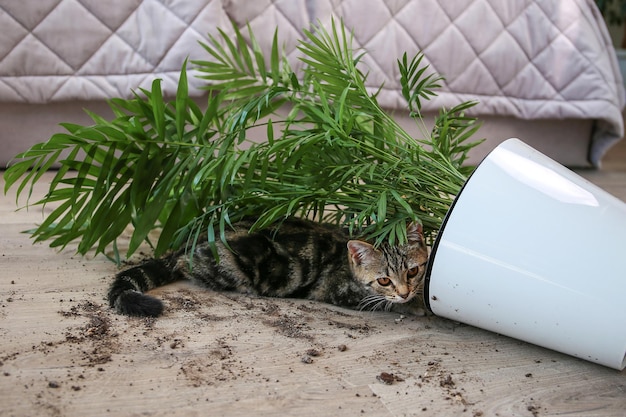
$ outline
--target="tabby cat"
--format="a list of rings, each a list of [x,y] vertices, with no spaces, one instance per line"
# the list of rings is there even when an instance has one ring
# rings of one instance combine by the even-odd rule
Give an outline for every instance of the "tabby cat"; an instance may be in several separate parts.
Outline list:
[[[270,297],[301,298],[320,301],[346,307],[375,310],[422,299],[423,281],[428,254],[423,238],[421,225],[412,222],[407,228],[407,244],[395,246],[383,244],[376,248],[370,244],[359,240],[350,240],[346,232],[337,227],[301,219],[290,218],[281,223],[279,227],[272,227],[249,233],[253,220],[236,222],[226,236],[230,249],[217,241],[218,263],[208,243],[198,243],[193,254],[193,267],[190,268],[189,255],[184,248],[159,259],[151,259],[117,274],[108,292],[108,302],[118,313],[134,316],[159,316],[163,311],[163,302],[143,292],[182,279],[188,279],[211,290],[232,291]]]

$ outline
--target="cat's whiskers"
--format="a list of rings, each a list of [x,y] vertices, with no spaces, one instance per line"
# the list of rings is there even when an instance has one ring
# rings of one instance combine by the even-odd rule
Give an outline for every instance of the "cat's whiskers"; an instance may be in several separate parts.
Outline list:
[[[358,307],[359,311],[362,311],[368,309],[368,306],[375,303],[379,302],[380,298],[379,296],[375,295],[369,295],[365,297],[359,302]]]
[[[394,303],[387,299],[383,296],[375,294],[372,294],[367,296],[362,299],[358,306],[359,311],[367,310],[372,311],[380,311],[378,310],[389,311]]]

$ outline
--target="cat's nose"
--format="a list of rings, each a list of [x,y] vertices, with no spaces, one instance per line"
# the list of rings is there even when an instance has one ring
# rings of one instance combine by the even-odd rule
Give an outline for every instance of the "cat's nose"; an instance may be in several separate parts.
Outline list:
[[[403,299],[409,298],[407,297],[411,294],[408,292],[404,293],[399,293],[398,295]]]

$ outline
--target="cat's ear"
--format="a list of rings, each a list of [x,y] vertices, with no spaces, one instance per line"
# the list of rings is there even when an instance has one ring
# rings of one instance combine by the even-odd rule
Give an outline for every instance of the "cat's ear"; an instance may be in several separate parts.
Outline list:
[[[359,266],[369,261],[375,253],[376,249],[369,243],[357,240],[350,240],[347,244],[348,249],[350,258],[354,265]]]
[[[416,222],[412,222],[407,225],[407,241],[410,243],[423,243],[424,239],[423,238],[423,229],[421,223]]]

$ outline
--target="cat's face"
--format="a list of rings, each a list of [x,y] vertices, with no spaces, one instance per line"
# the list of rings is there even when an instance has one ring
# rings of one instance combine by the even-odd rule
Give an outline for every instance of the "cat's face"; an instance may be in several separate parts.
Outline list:
[[[423,238],[421,225],[412,222],[407,228],[407,244],[396,246],[382,245],[377,248],[370,244],[362,241],[352,240],[348,242],[348,250],[352,271],[355,278],[370,289],[372,295],[362,301],[362,308],[375,309],[386,306],[391,303],[406,303],[423,291],[425,268],[428,258],[428,252]]]

